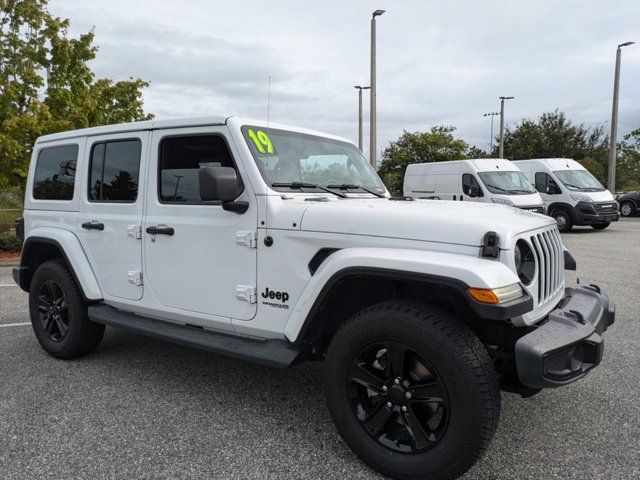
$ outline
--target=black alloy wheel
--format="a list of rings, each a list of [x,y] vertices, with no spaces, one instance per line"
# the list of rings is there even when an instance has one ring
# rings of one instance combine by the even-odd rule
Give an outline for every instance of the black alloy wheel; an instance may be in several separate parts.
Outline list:
[[[427,360],[406,344],[398,342],[384,342],[371,345],[363,350],[352,363],[348,391],[352,411],[370,437],[386,448],[396,452],[407,453],[420,453],[435,447],[444,436],[448,425],[450,404],[445,386],[437,372]]]
[[[62,341],[65,337],[69,328],[69,302],[64,293],[60,285],[53,280],[48,279],[44,282],[39,291],[37,301],[39,321],[43,329],[50,339],[56,342]]]

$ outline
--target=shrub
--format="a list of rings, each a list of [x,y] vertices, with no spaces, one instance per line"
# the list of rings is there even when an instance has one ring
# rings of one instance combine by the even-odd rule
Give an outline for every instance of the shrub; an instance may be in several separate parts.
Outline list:
[[[15,232],[10,231],[0,233],[0,251],[15,252],[20,252],[22,247],[22,241],[16,237]]]

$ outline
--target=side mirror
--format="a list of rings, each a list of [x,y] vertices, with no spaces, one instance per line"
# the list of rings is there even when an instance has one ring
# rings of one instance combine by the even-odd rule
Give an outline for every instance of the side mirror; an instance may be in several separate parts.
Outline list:
[[[469,188],[468,192],[468,196],[471,197],[477,197],[481,196],[481,191],[478,185],[471,185]]]
[[[547,186],[547,190],[546,193],[550,195],[554,195],[559,194],[561,193],[557,185],[549,183]]]
[[[244,188],[241,178],[237,174],[236,169],[229,167],[222,167],[202,166],[199,170],[199,180],[200,196],[202,201],[221,201],[224,210],[240,214],[245,213],[249,207],[249,203],[245,201],[236,201],[235,199],[243,192]]]

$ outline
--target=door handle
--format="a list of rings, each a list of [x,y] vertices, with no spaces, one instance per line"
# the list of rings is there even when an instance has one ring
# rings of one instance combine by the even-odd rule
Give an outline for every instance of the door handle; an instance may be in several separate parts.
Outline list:
[[[172,227],[168,227],[163,225],[162,226],[158,225],[160,226],[150,226],[146,228],[146,232],[153,235],[159,234],[173,236],[174,234],[174,230]]]
[[[96,221],[92,221],[90,222],[86,222],[81,225],[83,229],[92,230],[98,230],[103,231],[104,229],[104,224],[100,222]]]

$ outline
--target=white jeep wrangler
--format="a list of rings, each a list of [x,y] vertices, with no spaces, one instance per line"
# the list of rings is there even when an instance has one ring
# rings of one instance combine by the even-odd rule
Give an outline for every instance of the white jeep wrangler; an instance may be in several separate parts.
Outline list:
[[[565,289],[564,270],[576,264],[564,248],[553,218],[500,205],[392,198],[359,150],[348,140],[311,131],[231,117],[214,117],[170,121],[151,121],[73,131],[40,137],[34,147],[26,192],[22,260],[13,277],[29,295],[31,321],[38,341],[51,356],[68,359],[92,352],[100,342],[106,325],[283,369],[312,357],[326,360],[326,403],[339,431],[350,448],[374,469],[396,478],[454,478],[468,470],[486,449],[495,431],[500,413],[500,387],[529,396],[541,388],[562,386],[579,379],[601,362],[603,347],[601,335],[614,320],[614,305],[597,286],[584,283]]]

